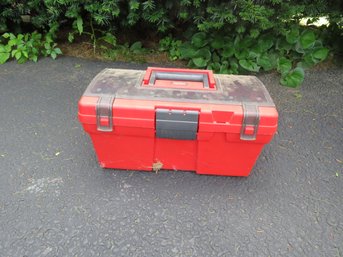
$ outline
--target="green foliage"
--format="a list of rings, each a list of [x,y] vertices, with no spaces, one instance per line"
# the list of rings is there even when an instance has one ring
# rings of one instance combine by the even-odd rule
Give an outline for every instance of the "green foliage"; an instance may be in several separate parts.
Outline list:
[[[167,36],[159,41],[159,51],[166,52],[168,52],[169,58],[169,59],[173,61],[178,59],[181,57],[180,48],[182,41],[180,40],[174,40],[171,36]]]
[[[106,58],[114,61],[123,58],[124,60],[131,61],[140,62],[144,63],[145,61],[145,56],[150,53],[150,50],[143,47],[142,43],[140,41],[136,41],[138,42],[135,42],[131,45],[127,44],[127,43],[122,45],[118,44],[114,46],[110,47],[104,47],[102,44],[101,47]]]
[[[194,34],[190,40],[183,43],[180,47],[180,58],[188,60],[190,67],[211,69],[218,73],[227,73],[236,74],[250,72],[269,71],[275,69],[281,74],[280,84],[292,87],[298,86],[303,82],[304,76],[304,69],[312,66],[326,59],[328,55],[329,50],[323,46],[322,42],[317,36],[314,30],[294,26],[283,33],[278,35],[276,39],[271,32],[261,32],[258,36],[245,33],[245,29],[240,29],[240,34],[233,36],[225,36],[225,34],[209,33],[201,32]]]
[[[324,0],[290,0],[286,1],[274,0],[255,1],[251,0],[234,0],[230,1],[218,0],[214,1],[184,0],[179,1],[169,0],[131,0],[127,1],[113,0],[98,1],[94,0],[83,1],[69,0],[47,0],[43,1],[31,0],[24,1],[20,0],[1,0],[0,5],[0,32],[8,30],[19,32],[29,23],[36,29],[47,31],[55,24],[63,24],[70,25],[75,21],[78,32],[82,34],[84,28],[89,26],[91,22],[100,29],[112,33],[117,29],[125,33],[125,29],[135,27],[153,31],[166,32],[184,31],[188,29],[195,31],[210,32],[230,28],[231,32],[238,34],[246,33],[255,38],[262,32],[267,30],[284,31],[290,23],[296,23],[301,17],[312,17],[312,21],[321,16],[328,16],[332,23],[342,22],[342,6],[340,0],[332,0],[328,3]]]
[[[142,43],[140,41],[138,41],[134,43],[130,46],[129,50],[133,53],[136,54],[141,54],[145,52],[145,50],[142,46]]]
[[[21,34],[15,35],[11,33],[4,33],[1,37],[0,42],[0,64],[2,64],[9,60],[11,57],[16,59],[18,63],[24,63],[29,60],[37,62],[39,55],[48,56],[54,59],[62,53],[60,49],[56,47],[57,45],[53,40],[49,32],[44,38],[41,33],[33,32],[34,33]]]
[[[17,36],[26,32],[38,31],[43,35],[49,33],[53,39],[60,29],[67,29],[68,41],[72,42],[81,36],[90,40],[94,53],[99,47],[113,57],[119,52],[139,55],[147,52],[140,43],[132,42],[145,38],[161,39],[159,50],[168,52],[170,60],[186,59],[191,67],[208,68],[220,73],[231,73],[235,74],[253,72],[276,70],[281,73],[281,84],[293,86],[301,81],[299,70],[310,67],[326,59],[329,53],[329,48],[336,52],[343,51],[342,45],[343,7],[340,0],[298,0],[267,0],[259,1],[247,0],[217,1],[185,0],[178,1],[170,0],[131,0],[127,1],[113,0],[98,1],[94,0],[81,1],[71,0],[47,0],[43,1],[31,0],[1,0],[0,5],[0,33],[11,32]],[[327,16],[330,21],[330,27],[322,28],[320,33],[309,27],[305,28],[299,27],[299,20],[304,17],[311,17],[310,23],[322,16]],[[38,47],[43,55],[57,56],[59,52],[52,41]],[[1,60],[9,59],[12,55],[12,48],[8,57],[8,47],[0,48]],[[25,57],[20,46],[13,56],[23,60],[31,56]],[[116,39],[117,35],[125,35],[124,44],[119,46]],[[128,34],[144,35],[140,38],[129,38]],[[3,42],[3,46],[8,44]]]
[[[96,50],[99,44],[104,49],[110,48],[116,46],[116,37],[112,34],[108,32],[105,32],[99,29],[93,27],[93,21],[91,18],[89,31],[85,31],[84,28],[83,23],[83,19],[79,16],[78,15],[75,21],[74,19],[73,26],[73,32],[69,32],[68,36],[68,40],[71,44],[74,40],[76,35],[85,35],[89,36],[92,43],[93,51],[94,56],[96,54]],[[103,44],[106,42],[107,46]]]
[[[304,78],[304,71],[302,68],[298,67],[297,68],[282,75],[280,82],[282,85],[290,87],[296,87],[300,85],[303,82]]]

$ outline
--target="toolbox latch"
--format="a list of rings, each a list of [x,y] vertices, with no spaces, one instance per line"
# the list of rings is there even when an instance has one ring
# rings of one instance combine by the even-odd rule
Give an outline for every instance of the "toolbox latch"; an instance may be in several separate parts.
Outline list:
[[[156,108],[156,137],[159,138],[177,139],[182,140],[195,140],[197,136],[199,112],[196,110],[186,110],[168,109]]]
[[[110,132],[113,130],[112,117],[112,109],[114,98],[115,97],[109,96],[100,96],[98,100],[96,107],[96,116],[97,130],[99,131]]]
[[[258,128],[260,119],[258,107],[257,105],[249,104],[243,104],[243,122],[240,137],[241,140],[255,140],[256,138]]]

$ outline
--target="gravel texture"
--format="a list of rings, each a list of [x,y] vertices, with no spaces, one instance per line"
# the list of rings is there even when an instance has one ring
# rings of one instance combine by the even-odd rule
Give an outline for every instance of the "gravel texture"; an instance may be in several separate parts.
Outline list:
[[[305,81],[299,91],[278,86],[278,75],[272,74],[259,76],[271,93],[280,114],[279,130],[273,141],[265,148],[249,178],[203,176],[188,172],[162,171],[158,173],[104,170],[98,166],[90,139],[83,131],[77,119],[77,102],[91,79],[104,67],[144,69],[146,64],[112,63],[99,62],[63,57],[57,60],[43,59],[36,64],[32,63],[21,65],[11,62],[0,66],[0,256],[197,256],[343,256],[343,69],[315,70],[307,72]]]

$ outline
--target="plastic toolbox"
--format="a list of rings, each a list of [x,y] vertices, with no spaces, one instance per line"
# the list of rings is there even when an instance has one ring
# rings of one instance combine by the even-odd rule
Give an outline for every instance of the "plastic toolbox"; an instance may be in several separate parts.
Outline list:
[[[138,170],[152,170],[167,169],[195,171],[199,174],[206,174],[230,176],[248,176],[265,144],[270,142],[277,129],[278,114],[274,104],[268,92],[260,80],[253,76],[219,75],[213,75],[212,71],[204,70],[155,68],[149,68],[145,71],[139,70],[107,69],[103,70],[93,79],[80,99],[78,117],[84,129],[91,137],[100,166],[106,168]]]

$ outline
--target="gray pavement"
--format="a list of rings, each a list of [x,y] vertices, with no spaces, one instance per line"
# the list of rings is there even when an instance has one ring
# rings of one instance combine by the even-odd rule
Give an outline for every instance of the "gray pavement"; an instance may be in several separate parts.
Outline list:
[[[305,82],[298,92],[278,85],[278,76],[273,74],[259,76],[271,93],[280,114],[279,130],[272,143],[266,146],[250,177],[245,178],[202,176],[190,172],[162,171],[158,173],[104,170],[98,166],[90,139],[83,131],[77,119],[77,101],[92,78],[104,67],[125,68],[146,68],[143,64],[106,63],[63,57],[57,60],[43,59],[36,64],[32,63],[21,65],[11,62],[0,66],[0,256],[192,256],[343,256],[343,69],[307,72]]]

